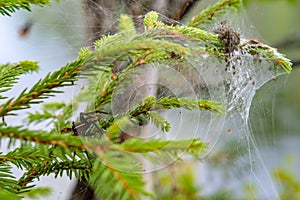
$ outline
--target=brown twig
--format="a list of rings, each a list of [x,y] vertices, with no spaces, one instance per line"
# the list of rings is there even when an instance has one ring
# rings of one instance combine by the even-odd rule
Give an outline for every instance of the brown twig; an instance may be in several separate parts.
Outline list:
[[[172,16],[172,19],[177,20],[181,20],[194,6],[199,0],[186,0],[179,8],[177,12]]]

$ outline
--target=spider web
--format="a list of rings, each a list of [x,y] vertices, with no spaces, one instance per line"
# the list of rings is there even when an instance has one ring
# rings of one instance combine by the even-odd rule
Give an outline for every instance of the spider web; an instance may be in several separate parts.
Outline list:
[[[255,188],[255,198],[253,192],[250,198],[267,199],[279,199],[278,190],[271,176],[271,169],[267,167],[266,162],[265,151],[269,151],[271,147],[270,148],[266,145],[262,148],[257,145],[257,141],[252,132],[252,128],[256,124],[251,124],[249,119],[250,109],[255,111],[256,104],[253,105],[253,98],[262,87],[266,84],[271,85],[275,88],[284,83],[284,78],[279,77],[285,73],[282,71],[274,71],[271,62],[265,59],[257,59],[240,49],[233,52],[228,62],[223,64],[221,68],[225,69],[228,73],[221,73],[226,89],[227,111],[223,132],[219,139],[223,142],[219,142],[214,150],[208,157],[208,162],[213,165],[203,166],[205,172],[210,171],[202,181],[203,187],[208,193],[213,191],[216,192],[215,188],[223,189],[226,184],[225,190],[233,191],[238,198],[242,198],[245,192],[245,188]],[[247,14],[244,12],[238,16],[230,14],[224,16],[220,21],[226,19],[234,29],[240,31],[242,44],[246,38],[257,38],[261,39],[259,35],[247,20]],[[206,186],[208,182],[216,187],[213,189]],[[218,170],[207,169],[208,166],[215,166]],[[215,30],[216,24],[208,29]],[[224,168],[224,172],[220,172],[220,168]],[[260,113],[254,116],[260,117]],[[272,141],[274,139],[268,138]]]
[[[251,55],[240,50],[236,50],[230,58],[229,63],[229,69],[225,72],[227,62],[220,63],[217,59],[208,55],[190,57],[186,69],[180,71],[180,65],[157,65],[146,66],[140,71],[135,72],[142,76],[142,71],[147,70],[159,76],[153,79],[144,79],[144,82],[139,81],[135,88],[129,86],[122,89],[122,93],[131,93],[136,92],[138,88],[149,86],[153,89],[161,88],[159,96],[174,95],[178,97],[193,97],[214,100],[227,103],[227,116],[218,116],[208,113],[176,109],[163,114],[172,124],[171,132],[162,136],[158,129],[151,137],[164,137],[172,139],[199,137],[210,143],[210,148],[205,158],[204,163],[199,165],[199,182],[205,194],[209,194],[214,192],[226,185],[227,189],[234,191],[237,195],[241,195],[241,185],[250,184],[257,187],[259,197],[266,199],[280,198],[270,175],[270,171],[263,160],[263,150],[258,147],[257,142],[252,133],[253,125],[249,124],[249,117],[251,108],[253,99],[259,89],[268,82],[269,86],[273,81],[276,86],[281,79],[272,80],[284,73],[282,72],[275,72],[269,62],[263,59],[258,61]],[[73,53],[68,56],[68,60],[61,59],[60,64],[74,59],[80,47],[88,45],[105,33],[114,33],[111,27],[118,23],[116,17],[120,10],[127,10],[121,3],[112,10],[93,4],[92,9],[80,1],[64,1],[62,7],[57,7],[47,13],[48,17],[43,18],[41,13],[47,9],[33,11],[33,16],[27,15],[29,20],[33,20],[33,37],[36,32],[44,33],[37,39],[33,45],[46,48],[50,47],[52,43],[59,43],[68,51]],[[249,31],[249,22],[245,22],[246,14],[241,14],[238,18],[233,14],[224,15],[230,25],[240,32],[242,37],[248,37],[258,38],[255,30]],[[128,101],[128,108],[133,106],[146,96],[153,93],[142,93],[141,98],[129,98],[114,100],[113,105],[115,111],[120,111],[121,105]],[[42,55],[35,60],[41,60],[49,65],[50,61],[57,60],[67,56],[54,52]],[[87,10],[91,18],[97,18],[99,23],[93,24],[86,23],[84,17]],[[99,13],[111,19],[110,23],[102,23]],[[219,26],[221,19],[207,28],[211,31]],[[78,88],[84,87],[87,83],[81,81],[73,93],[77,93]],[[175,24],[174,20],[161,15],[164,21]],[[187,46],[196,45],[188,41],[181,41]],[[233,158],[227,158],[229,162],[223,161],[222,157],[230,156],[230,152]],[[160,163],[159,167],[155,166],[155,171],[165,166]],[[91,31],[99,28],[100,23],[102,24],[101,31]],[[137,23],[141,23],[142,19],[136,19]],[[64,65],[53,63],[51,65],[59,66]],[[148,170],[154,170],[151,165]],[[56,18],[49,17],[50,13]],[[137,0],[132,2],[140,4]],[[219,169],[227,167],[224,171]],[[63,5],[68,5],[66,10]]]

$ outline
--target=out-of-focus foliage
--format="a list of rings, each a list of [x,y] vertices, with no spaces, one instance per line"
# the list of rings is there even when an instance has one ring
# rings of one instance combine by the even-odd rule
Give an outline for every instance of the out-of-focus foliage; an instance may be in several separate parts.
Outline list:
[[[31,11],[31,8],[33,5],[42,6],[52,3],[51,2],[50,0],[1,0],[0,3],[0,13],[3,15],[11,16],[10,15],[18,10],[23,9],[30,11]]]
[[[190,199],[192,200],[201,199],[200,193],[202,193],[197,186],[196,182],[196,178],[194,174],[195,163],[176,163],[164,169],[159,171],[155,175],[155,187],[154,185],[156,195],[156,199],[160,199],[165,200],[174,199],[178,200],[185,199]]]
[[[244,3],[247,5],[250,1],[253,2],[255,1],[260,2],[267,2],[270,1],[268,2],[281,1],[286,1],[290,3],[294,3],[293,4],[297,2],[299,0],[243,0],[243,4]]]
[[[281,187],[280,198],[284,200],[286,199],[297,200],[295,199],[300,199],[300,177],[298,177],[292,172],[288,171],[284,168],[279,169],[275,170],[273,174],[275,178],[279,181]]]

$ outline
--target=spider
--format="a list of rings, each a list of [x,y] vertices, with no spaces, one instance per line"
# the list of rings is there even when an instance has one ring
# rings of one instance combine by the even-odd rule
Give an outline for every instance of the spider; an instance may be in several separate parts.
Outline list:
[[[84,136],[88,136],[92,135],[91,131],[92,131],[94,127],[99,133],[103,134],[103,130],[99,127],[97,123],[101,118],[100,116],[95,116],[95,114],[109,114],[106,112],[96,110],[98,111],[86,112],[81,112],[79,118],[80,119],[79,122],[72,122],[72,127],[70,128],[63,128],[61,131],[62,133],[73,132],[75,136],[76,135]]]

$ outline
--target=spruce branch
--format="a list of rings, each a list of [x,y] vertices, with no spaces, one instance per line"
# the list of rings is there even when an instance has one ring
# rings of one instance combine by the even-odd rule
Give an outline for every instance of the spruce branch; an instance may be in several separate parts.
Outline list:
[[[137,165],[133,163],[129,162],[124,159],[120,158],[118,161],[118,166],[122,167],[123,170],[119,170],[112,167],[109,167],[111,163],[105,162],[95,161],[92,172],[90,176],[89,182],[94,189],[97,196],[104,199],[120,199],[124,200],[135,199],[141,199],[142,196],[152,196],[152,194],[144,190],[144,186],[145,184],[140,173],[142,169]]]
[[[191,54],[191,53],[188,48],[178,44],[165,41],[149,39],[144,39],[146,40],[135,40],[126,42],[122,43],[124,42],[119,43],[119,46],[111,46],[105,49],[96,49],[94,53],[92,53],[92,55],[98,62],[106,58],[130,52],[131,53],[135,53],[135,51],[140,50],[149,50],[154,49],[158,51],[171,52],[178,52],[178,53],[183,55],[187,55]]]
[[[36,72],[39,68],[37,62],[29,61],[23,61],[19,63],[1,65],[0,68],[0,93],[6,92],[7,91],[11,89],[13,85],[17,83],[19,79],[20,75],[21,75],[32,72]],[[3,99],[8,98],[1,95],[0,94],[0,99]]]
[[[91,170],[91,163],[92,158],[87,158],[86,152],[83,152],[75,149],[71,150],[65,147],[59,146],[50,147],[45,145],[38,145],[34,147],[27,145],[28,146],[23,146],[12,151],[5,155],[0,155],[0,164],[10,163],[21,169],[26,169],[27,171],[18,181],[19,188],[18,189],[19,192],[26,192],[31,186],[26,186],[34,180],[34,179],[44,175],[48,175],[52,173],[56,176],[61,176],[65,172],[67,176],[71,179],[73,174],[80,180],[81,178],[85,177],[87,178],[89,173]]]
[[[191,154],[197,158],[199,158],[201,154],[204,154],[207,148],[207,144],[203,142],[199,139],[179,140],[160,140],[156,139],[146,140],[134,138],[132,138],[119,145],[115,146],[118,148],[123,151],[137,153],[146,153],[153,152],[159,154],[163,152],[163,151],[169,153],[176,152],[176,154],[180,154],[181,153],[186,152]]]
[[[26,192],[29,190],[26,188],[30,188],[29,184],[35,179],[39,179],[39,177],[46,175],[54,174],[55,178],[59,176],[63,176],[64,173],[71,179],[73,175],[80,180],[84,177],[88,178],[89,174],[92,170],[92,167],[85,162],[80,160],[79,161],[73,160],[73,161],[66,162],[68,161],[45,162],[41,165],[35,165],[34,167],[27,169],[27,172],[23,174],[23,175],[18,181],[18,185],[22,188],[21,192]]]
[[[59,132],[66,126],[68,121],[71,117],[73,113],[77,106],[77,104],[75,100],[71,103],[58,102],[44,103],[42,108],[41,111],[36,111],[33,113],[29,112],[28,115],[24,121],[25,122],[29,124],[37,124],[49,120],[49,121],[48,125],[53,123],[54,127],[54,131]]]
[[[287,73],[290,73],[292,69],[292,62],[282,54],[277,51],[278,50],[274,48],[260,42],[256,40],[246,40],[242,42],[241,46],[248,52],[252,55],[259,60],[261,59],[265,59],[269,62],[271,62],[274,66],[276,70],[278,66]]]
[[[109,46],[116,44],[121,41],[127,41],[124,39],[128,39],[123,35],[119,34],[114,34],[116,35],[105,35],[103,36],[99,39],[95,41],[93,45],[95,49],[103,49]],[[92,52],[91,51],[89,48],[85,48],[81,49],[81,53],[84,57],[84,55],[87,55]]]
[[[179,38],[184,37],[195,40],[200,41],[205,49],[198,48],[194,52],[196,52],[200,50],[200,54],[209,53],[215,56],[224,57],[221,50],[225,50],[224,46],[216,34],[208,32],[199,28],[194,27],[189,25],[185,26],[167,26],[154,20],[158,20],[158,13],[154,12],[151,12],[151,15],[149,15],[146,25],[153,27],[156,31],[160,29],[162,32],[158,35],[163,35],[167,36],[170,35],[173,37],[177,37]],[[276,49],[264,44],[252,42],[254,40],[248,40],[251,41],[247,43],[243,42],[239,45],[244,50],[249,53],[253,55],[258,55],[270,60],[273,63],[275,67],[277,66],[281,67],[288,74],[291,70],[291,61],[277,51]],[[200,18],[204,16],[209,16],[208,13],[220,12],[229,9],[226,7],[239,8],[240,0],[223,0],[210,7],[205,10],[199,14]],[[168,31],[163,32],[164,29]],[[158,23],[158,26],[155,25]],[[150,32],[152,31],[150,28]],[[163,38],[162,36],[159,37]]]
[[[95,107],[99,107],[99,105],[104,104],[110,102],[111,97],[112,93],[115,89],[116,84],[121,80],[126,77],[126,75],[130,74],[130,70],[140,65],[146,64],[147,62],[164,61],[172,58],[173,51],[180,55],[191,55],[190,49],[183,46],[182,45],[161,40],[146,39],[142,37],[137,40],[127,41],[123,42],[121,41],[116,45],[111,45],[103,47],[105,40],[102,40],[97,43],[97,46],[101,46],[103,48],[97,49],[89,54],[89,57],[94,58],[85,63],[85,65],[88,66],[101,66],[110,58],[123,55],[137,55],[141,54],[141,57],[145,54],[145,58],[139,58],[130,65],[124,71],[119,77],[115,77],[112,79],[112,75],[109,75],[110,79],[106,79],[107,81],[103,82],[102,86],[97,87],[100,88],[95,92],[101,94],[95,98],[97,98],[95,102]],[[110,40],[110,36],[106,39]],[[96,84],[99,85],[99,82]],[[91,85],[94,86],[94,84]]]
[[[42,166],[47,162],[57,161],[61,161],[73,163],[79,158],[81,162],[89,163],[86,152],[76,149],[70,149],[60,146],[54,146],[40,145],[36,144],[33,146],[30,144],[28,144],[9,152],[5,155],[0,154],[0,163],[8,162],[14,165],[20,169],[26,169],[33,168],[38,165],[38,166]]]
[[[90,169],[87,161],[79,160],[78,162],[68,149],[69,148],[87,148],[93,152],[104,162],[107,164],[120,164],[120,150],[128,152],[142,153],[149,152],[154,152],[157,154],[162,151],[168,154],[171,154],[179,152],[188,152],[196,157],[205,149],[205,144],[197,140],[175,141],[161,141],[157,140],[147,141],[135,139],[128,139],[125,143],[121,144],[102,143],[102,147],[99,143],[86,143],[86,145],[74,145],[75,136],[70,140],[62,140],[62,137],[41,137],[41,134],[35,134],[35,137],[28,137],[28,133],[27,136],[18,136],[17,138],[33,141],[38,143],[56,145],[56,146],[52,154],[49,153],[50,149],[45,147],[40,149],[28,149],[24,151],[20,149],[14,151],[6,155],[0,157],[0,162],[10,162],[21,168],[29,168],[28,172],[19,180],[18,185],[22,186],[22,190],[23,192],[27,191],[28,184],[32,182],[36,178],[53,173],[57,176],[62,174],[65,170],[70,178],[73,172],[77,178],[78,177],[87,176]],[[105,170],[109,170],[115,177],[117,181],[122,181],[122,184],[119,186],[120,192],[116,188],[115,195],[120,195],[127,191],[129,196],[136,195],[145,191],[141,191],[141,185],[137,186],[131,185],[132,175],[127,175],[128,171],[123,173],[105,166]],[[107,177],[101,177],[99,173],[96,179],[91,179],[92,183],[100,178],[105,181]],[[135,169],[128,163],[124,163],[124,169]],[[98,186],[96,181],[95,186],[101,191],[107,189],[107,187]],[[32,164],[32,160],[39,160],[39,162],[34,161]],[[75,155],[81,155],[78,151]],[[126,158],[123,162],[128,162]],[[111,195],[111,193],[106,193],[104,194]],[[1,130],[2,136],[4,131]],[[95,169],[94,169],[92,174],[95,173]],[[134,180],[135,184],[138,180]],[[105,150],[105,153],[100,153]],[[76,142],[81,143],[81,141]]]
[[[188,22],[187,26],[192,27],[196,27],[201,28],[204,24],[212,21],[216,19],[218,14],[219,15],[222,14],[230,9],[235,9],[239,8],[240,4],[240,0],[221,0],[219,1],[213,5],[208,7],[201,12],[195,17],[193,17],[189,23]]]
[[[150,30],[154,28],[160,27],[164,26],[164,23],[160,22],[158,19],[158,13],[155,11],[151,11],[147,13],[145,17],[143,22],[146,28]]]
[[[8,128],[0,128],[0,135],[3,137],[7,137],[21,139],[21,140],[34,142],[45,145],[51,145],[62,147],[66,152],[68,148],[71,148],[81,150],[89,150],[98,152],[99,148],[103,150],[110,151],[114,151],[118,149],[129,151],[137,152],[135,145],[142,146],[146,149],[141,149],[140,153],[147,151],[155,150],[160,150],[162,146],[172,142],[171,150],[175,147],[182,150],[188,149],[185,143],[193,144],[191,150],[200,150],[204,145],[195,140],[179,141],[149,141],[144,144],[140,140],[130,139],[132,141],[123,146],[120,144],[114,144],[107,142],[109,141],[89,140],[83,141],[81,137],[75,136],[71,136],[67,134],[56,135],[44,133],[40,131],[35,131],[24,129],[19,128],[21,127],[10,127]],[[23,152],[18,149],[5,156],[0,156],[0,161],[4,162],[8,161],[13,163],[19,167],[29,167],[28,163],[34,159],[38,157],[42,157],[49,153],[49,149],[42,148],[41,150],[36,150],[34,151],[29,149]],[[56,156],[63,158],[64,154],[60,154],[60,156]],[[34,152],[37,154],[34,156]],[[112,130],[112,128],[108,130]],[[19,162],[19,158],[21,161]]]
[[[238,45],[242,50],[242,51],[250,54],[259,60],[260,58],[265,59],[269,62],[273,64],[275,68],[280,67],[285,73],[290,73],[292,69],[292,62],[282,54],[278,52],[275,48],[271,47],[256,40],[250,40],[242,39],[242,42]],[[224,59],[224,47],[222,43],[218,38],[217,34],[207,32],[198,28],[181,26],[168,26],[167,29],[178,32],[178,34],[181,34],[186,37],[195,40],[203,42],[204,49],[198,48],[195,52],[199,52],[200,55],[204,53],[208,53],[212,55],[217,56]],[[172,33],[175,34],[177,33]]]
[[[110,199],[118,197],[118,199],[140,199],[142,195],[151,195],[145,191],[143,187],[144,183],[141,178],[141,174],[142,170],[140,166],[136,161],[132,161],[128,155],[128,153],[140,153],[153,162],[157,162],[160,157],[165,161],[172,155],[177,156],[185,152],[190,154],[197,158],[206,150],[206,144],[197,139],[174,141],[156,140],[154,139],[150,140],[136,139],[132,138],[127,140],[121,144],[115,144],[112,149],[106,150],[98,148],[98,149],[95,153],[99,158],[100,160],[97,159],[93,165],[94,167],[90,177],[90,181],[89,182],[94,188],[99,197],[106,199]],[[108,187],[103,187],[104,184]],[[117,165],[117,168],[113,167]]]
[[[190,110],[207,110],[215,114],[224,114],[224,109],[220,102],[213,101],[207,100],[202,100],[186,98],[168,97],[163,97],[157,100],[155,96],[147,96],[135,109],[128,111],[127,115],[131,118],[138,118],[142,115],[143,116],[150,121],[164,132],[168,132],[171,128],[170,123],[166,120],[157,112],[154,110],[168,110],[172,108],[180,108]]]
[[[157,100],[155,96],[149,96],[138,106],[133,110],[129,112],[129,115],[133,117],[143,114],[147,114],[147,112],[153,109],[157,109],[162,108],[166,110],[173,108],[181,108],[189,110],[195,110],[193,109],[202,110],[207,110],[212,112],[216,114],[223,114],[224,112],[224,107],[220,105],[222,104],[219,102],[207,100],[202,100],[185,98],[169,97],[163,97]]]
[[[160,129],[164,132],[168,132],[170,130],[171,126],[170,122],[168,121],[162,116],[157,112],[153,111],[148,111],[145,115],[146,119],[150,120],[156,127],[160,127]]]
[[[51,3],[51,1],[49,0],[1,0],[0,3],[0,14],[10,16],[11,14],[12,13],[18,11],[16,10],[24,9],[30,11],[31,11],[31,9],[32,5],[43,6]]]
[[[0,127],[0,135],[1,137],[5,137],[19,139],[23,141],[27,141],[34,142],[46,145],[57,145],[65,147],[83,149],[85,148],[83,142],[82,144],[82,140],[78,137],[67,134],[50,134],[47,132],[40,130],[32,130],[24,128],[20,126],[13,127],[15,126],[3,127],[4,126]]]
[[[95,52],[89,52],[91,57],[96,57],[96,60],[91,58],[92,62],[90,65],[103,66],[108,59],[114,56],[131,55],[135,55],[137,54],[141,57],[136,57],[128,67],[118,76],[111,75],[112,78],[102,84],[97,91],[99,91],[100,95],[96,97],[96,108],[103,104],[110,102],[111,95],[119,81],[126,76],[126,72],[130,73],[130,70],[138,66],[153,62],[162,62],[171,61],[171,59],[184,61],[185,55],[187,56],[191,54],[191,52],[198,53],[201,55],[206,52],[224,59],[227,56],[224,56],[225,48],[216,34],[207,32],[197,28],[192,27],[176,26],[174,27],[165,25],[157,21],[159,15],[155,12],[150,12],[145,19],[145,25],[151,27],[143,34],[127,38],[129,40],[124,40],[125,37],[119,37],[115,35],[103,38],[96,43],[97,48],[96,48]],[[203,48],[187,48],[179,44],[175,44],[164,39],[164,37],[168,35],[179,38],[186,37],[187,39],[191,39],[201,41]],[[269,55],[273,55],[274,63],[278,65],[287,71],[290,65],[291,64],[280,58],[274,57],[274,53],[269,51],[265,56]],[[120,46],[125,48],[119,48],[120,54],[118,55],[114,52],[116,46]],[[171,43],[177,46],[176,48],[165,45]],[[155,46],[150,47],[153,43]],[[149,39],[148,37],[156,39]]]
[[[79,59],[67,65],[52,73],[49,73],[44,79],[40,79],[27,93],[25,89],[16,99],[10,99],[5,103],[0,106],[0,117],[3,117],[7,115],[13,115],[12,111],[30,108],[30,104],[37,104],[43,102],[42,99],[46,99],[56,93],[62,92],[54,89],[59,88],[66,86],[72,86],[74,81],[76,81],[76,77],[78,73],[79,69],[84,62],[82,59]]]
[[[132,20],[128,15],[121,15],[119,21],[119,27],[120,33],[126,36],[127,37],[129,37],[133,35],[136,35],[136,32],[133,21]]]
[[[33,113],[29,113],[28,116],[28,118],[26,120],[28,124],[32,124],[33,123],[37,124],[45,121],[49,119],[55,119],[55,115],[52,115],[54,114],[46,110],[44,110],[41,112],[37,111]]]
[[[10,195],[10,193],[18,193],[16,192],[19,188],[19,187],[15,178],[12,173],[12,167],[9,165],[5,163],[0,163],[0,193],[7,193],[7,195]]]
[[[20,169],[24,169],[29,168],[36,164],[43,164],[44,161],[50,160],[49,156],[51,151],[47,146],[39,146],[38,148],[34,148],[30,147],[24,148],[25,147],[14,149],[16,150],[11,151],[5,155],[0,155],[0,163],[10,162]]]
[[[221,44],[219,40],[217,35],[206,31],[198,28],[186,26],[167,26],[167,29],[171,31],[172,31],[173,35],[179,34],[178,35],[178,37],[185,37],[196,40],[201,42],[207,46],[211,45],[215,45],[217,47],[221,47]]]

